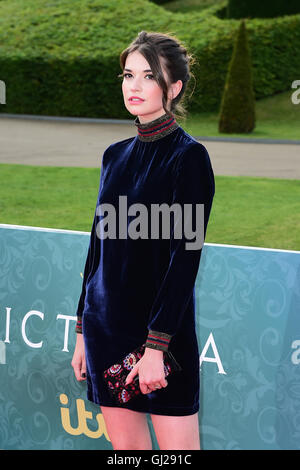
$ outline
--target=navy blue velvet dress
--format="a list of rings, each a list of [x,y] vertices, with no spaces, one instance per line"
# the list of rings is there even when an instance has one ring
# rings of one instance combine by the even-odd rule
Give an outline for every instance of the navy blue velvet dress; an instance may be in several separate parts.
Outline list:
[[[145,124],[140,123],[137,116],[134,122],[137,129],[137,135],[112,144],[104,151],[99,190],[84,273],[82,290],[78,305],[76,331],[84,335],[87,370],[87,398],[98,405],[120,407],[153,414],[180,416],[193,414],[199,411],[199,353],[195,325],[195,299],[194,286],[199,266],[202,249],[187,250],[184,243],[192,241],[186,238],[184,231],[180,239],[174,236],[174,217],[170,218],[170,236],[163,238],[161,230],[158,238],[151,238],[151,205],[180,203],[183,211],[184,204],[192,204],[193,226],[195,230],[196,204],[204,204],[204,237],[207,226],[215,190],[214,176],[208,152],[204,146],[182,129],[170,113]],[[142,393],[123,405],[118,405],[111,396],[102,377],[102,372],[144,343],[152,348],[170,351],[183,369],[167,378],[168,386],[146,394]],[[145,237],[145,224],[135,228],[142,233],[141,238],[133,238],[127,230],[130,223],[139,216],[140,212],[129,216],[129,208],[136,203],[143,204],[148,210],[148,229]],[[99,207],[106,203],[115,207],[116,237],[112,238],[112,225],[104,227],[103,221],[109,212],[100,212]],[[127,211],[121,211],[120,196],[127,197]],[[127,221],[118,220],[121,213],[127,213]],[[104,238],[103,231],[109,231],[109,237]],[[118,232],[122,225],[123,235]]]

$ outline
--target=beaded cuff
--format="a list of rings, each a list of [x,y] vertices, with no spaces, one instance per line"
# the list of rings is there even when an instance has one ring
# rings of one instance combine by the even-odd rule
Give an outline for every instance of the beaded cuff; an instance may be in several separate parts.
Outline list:
[[[75,329],[76,333],[78,333],[82,334],[82,320],[83,319],[79,318],[78,317]]]
[[[149,330],[148,336],[146,342],[146,347],[166,351],[168,351],[169,343],[172,337],[173,336],[166,333]]]

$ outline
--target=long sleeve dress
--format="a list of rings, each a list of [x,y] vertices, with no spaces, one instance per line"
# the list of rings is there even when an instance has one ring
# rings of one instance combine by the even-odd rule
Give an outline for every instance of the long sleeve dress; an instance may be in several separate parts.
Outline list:
[[[182,237],[175,236],[174,231],[180,220],[170,211],[169,233],[163,234],[163,214],[159,224],[159,235],[153,236],[152,227],[157,228],[157,220],[151,214],[151,208],[163,204],[169,208],[175,203],[179,204],[184,216],[184,204],[190,204],[194,231],[196,226],[196,205],[204,204],[202,223],[204,240],[215,190],[214,175],[209,155],[204,145],[183,130],[170,112],[152,121],[142,124],[136,116],[134,123],[137,129],[137,135],[112,144],[105,151],[103,155],[99,190],[83,277],[82,292],[78,303],[76,332],[83,333],[87,368],[87,398],[95,404],[125,408],[153,414],[182,416],[196,413],[199,409],[199,353],[195,325],[195,295],[194,288],[203,245],[197,249],[186,249],[186,243],[196,241],[185,234],[184,226],[186,222],[182,216]],[[146,394],[141,393],[121,406],[112,398],[102,376],[103,371],[144,343],[148,347],[171,352],[183,370],[167,376],[168,386]],[[133,225],[140,236],[134,235]]]

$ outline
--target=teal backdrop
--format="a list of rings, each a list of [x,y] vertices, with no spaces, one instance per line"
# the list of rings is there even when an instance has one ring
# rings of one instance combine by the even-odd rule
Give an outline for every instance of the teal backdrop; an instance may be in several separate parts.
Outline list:
[[[205,244],[196,283],[197,332],[200,352],[199,365],[201,372],[200,425],[201,445],[203,449],[300,449],[300,252],[210,244]],[[71,363],[75,342],[75,313],[81,289],[83,272],[89,241],[89,233],[43,229],[1,224],[0,229],[0,449],[112,449],[100,408],[86,399],[86,384],[76,382]],[[147,414],[154,448],[159,450],[149,415]]]

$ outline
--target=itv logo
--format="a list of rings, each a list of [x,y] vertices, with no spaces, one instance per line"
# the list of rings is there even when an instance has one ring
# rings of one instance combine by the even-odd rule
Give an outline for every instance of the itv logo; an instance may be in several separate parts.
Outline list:
[[[83,399],[76,399],[77,418],[76,422],[76,426],[72,426],[71,421],[69,408],[67,407],[69,400],[66,394],[63,393],[59,395],[60,403],[64,406],[60,408],[62,428],[70,435],[76,436],[84,434],[90,438],[97,439],[103,435],[105,436],[108,441],[110,441],[106,428],[103,416],[100,412],[95,417],[98,424],[98,428],[94,431],[90,429],[88,425],[87,420],[93,420],[93,414],[85,409],[85,403]]]

